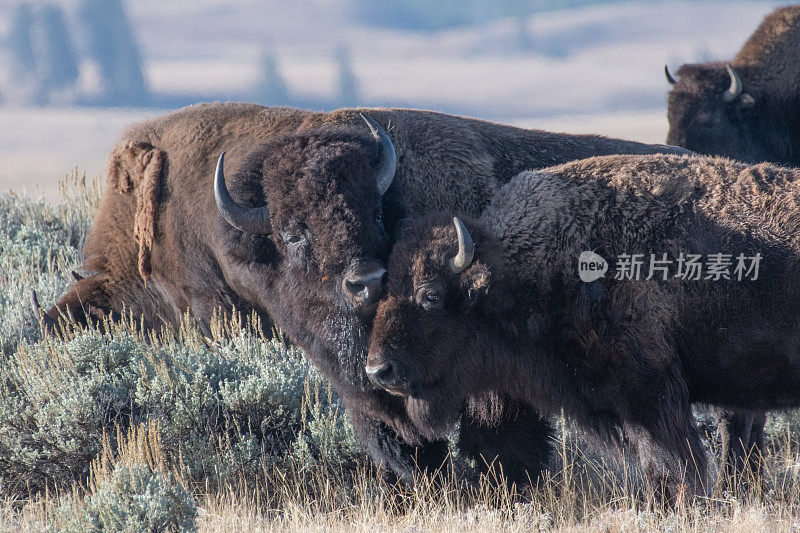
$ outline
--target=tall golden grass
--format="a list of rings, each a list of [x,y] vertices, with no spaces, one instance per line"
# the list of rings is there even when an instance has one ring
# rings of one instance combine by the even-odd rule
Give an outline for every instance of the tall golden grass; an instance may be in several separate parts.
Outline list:
[[[212,532],[247,531],[545,531],[796,531],[800,526],[800,484],[795,437],[787,429],[786,438],[775,440],[765,456],[764,476],[752,480],[750,490],[723,490],[725,480],[718,480],[708,496],[686,501],[675,506],[662,506],[634,489],[616,467],[585,455],[583,440],[573,435],[556,441],[559,466],[544,476],[535,490],[515,491],[498,482],[502,474],[495,470],[472,486],[464,486],[449,470],[420,476],[414,489],[379,483],[368,465],[344,473],[331,464],[307,470],[289,462],[265,471],[255,487],[244,480],[208,492],[202,485],[193,485],[182,475],[180,467],[168,466],[163,456],[155,423],[130,430],[113,446],[109,438],[93,464],[88,484],[67,494],[47,494],[31,501],[5,501],[0,508],[0,531],[60,531],[66,523],[58,511],[66,499],[76,503],[103,483],[119,465],[142,464],[169,475],[194,493],[199,505],[198,530]]]

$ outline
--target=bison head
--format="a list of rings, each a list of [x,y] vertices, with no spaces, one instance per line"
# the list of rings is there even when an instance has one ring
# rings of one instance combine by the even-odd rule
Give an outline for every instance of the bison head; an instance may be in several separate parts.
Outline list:
[[[668,99],[668,118],[670,127],[666,143],[683,147],[702,154],[725,156],[749,162],[759,162],[769,158],[764,153],[762,133],[758,131],[758,118],[754,98],[746,91],[740,76],[730,65],[718,64],[684,65],[680,69],[676,80],[665,66],[666,79],[672,86]]]
[[[386,133],[374,122],[365,117],[373,136],[349,129],[316,129],[279,138],[252,153],[231,180],[229,193],[224,173],[224,157],[220,156],[215,179],[215,192],[223,238],[222,265],[228,284],[244,304],[266,311],[287,336],[301,346],[334,383],[364,384],[363,372],[368,326],[383,290],[384,268],[390,245],[382,220],[382,196],[392,182],[396,164],[394,148]]]
[[[389,262],[388,295],[379,305],[371,336],[366,371],[371,381],[395,395],[405,398],[407,413],[418,428],[427,438],[439,438],[446,434],[455,422],[465,401],[490,394],[484,387],[487,355],[498,333],[495,328],[498,314],[506,310],[508,302],[500,282],[500,252],[496,241],[474,223],[470,223],[476,242],[460,219],[436,214],[411,224],[394,248]]]

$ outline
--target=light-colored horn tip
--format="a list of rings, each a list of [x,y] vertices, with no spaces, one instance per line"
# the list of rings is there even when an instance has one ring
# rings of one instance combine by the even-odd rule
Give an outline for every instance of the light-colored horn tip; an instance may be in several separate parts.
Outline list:
[[[373,135],[377,135],[379,126],[375,121],[368,116],[360,112],[358,113],[362,119],[367,125],[370,129]]]

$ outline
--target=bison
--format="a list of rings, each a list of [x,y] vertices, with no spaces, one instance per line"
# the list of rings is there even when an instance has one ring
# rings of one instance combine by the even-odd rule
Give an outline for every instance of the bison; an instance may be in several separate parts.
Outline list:
[[[207,331],[214,309],[254,311],[281,328],[286,337],[300,346],[341,395],[359,440],[378,465],[412,481],[415,457],[422,467],[439,466],[448,452],[444,441],[426,441],[407,418],[402,402],[370,384],[363,371],[371,319],[383,290],[383,272],[395,228],[401,219],[447,208],[477,216],[504,182],[523,169],[538,168],[596,154],[678,152],[682,149],[582,135],[568,135],[521,129],[425,111],[390,109],[350,110],[320,113],[242,104],[211,104],[192,107],[131,127],[110,155],[104,195],[84,248],[86,277],[77,281],[46,315],[48,322],[68,314],[81,324],[130,310],[148,327],[177,323],[186,311]],[[499,457],[507,473],[520,480],[537,473],[548,454],[548,424],[529,408],[509,406],[499,425],[486,426],[465,418],[460,447],[466,456]],[[224,161],[220,157],[215,180],[213,168],[222,151],[228,151]],[[226,182],[227,167],[239,168]],[[359,113],[368,113],[368,130]],[[523,451],[516,441],[529,444]]]
[[[446,434],[465,405],[474,417],[490,422],[495,416],[493,398],[500,396],[526,403],[542,414],[565,412],[585,427],[633,448],[649,480],[658,481],[674,496],[679,482],[698,492],[704,489],[706,460],[690,409],[693,401],[733,409],[780,409],[800,406],[800,171],[763,164],[751,166],[721,158],[654,156],[603,156],[518,175],[500,190],[481,218],[454,218],[452,213],[427,215],[411,224],[394,246],[388,266],[387,295],[378,308],[371,335],[366,371],[374,384],[403,399],[410,418],[424,436],[432,440]],[[593,276],[579,277],[579,259],[597,264]],[[643,257],[639,278],[630,268],[632,257]],[[690,258],[706,267],[686,275]]]
[[[800,72],[800,5],[778,8],[764,20],[731,63],[688,64],[680,67],[677,81],[665,66],[666,76],[672,87],[669,97],[668,115],[670,127],[667,141],[703,154],[726,156],[753,163],[764,161],[793,166],[800,166],[800,115],[798,111]],[[763,413],[723,413],[718,417],[726,468],[730,474],[738,474],[747,465],[754,470],[758,470],[765,418]]]
[[[800,114],[798,110],[800,74],[800,6],[788,6],[777,9],[767,16],[730,63],[718,62],[702,64],[688,64],[681,66],[675,79],[665,66],[665,73],[672,87],[668,97],[668,114],[669,124],[668,143],[685,147],[699,153],[725,156],[752,163],[767,161],[786,166],[800,166]]]

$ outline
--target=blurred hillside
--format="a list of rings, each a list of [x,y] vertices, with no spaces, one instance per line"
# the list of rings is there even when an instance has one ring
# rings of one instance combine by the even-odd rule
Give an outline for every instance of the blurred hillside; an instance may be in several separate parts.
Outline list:
[[[664,63],[676,68],[680,63],[730,58],[776,2],[682,1],[600,2],[541,0],[466,1],[462,3],[403,0],[399,2],[312,0],[176,0],[169,2],[142,0],[120,4],[118,0],[64,0],[49,2],[0,2],[0,153],[6,164],[0,172],[0,189],[40,181],[46,193],[62,174],[76,165],[96,174],[122,125],[139,116],[149,116],[199,101],[236,100],[319,109],[356,105],[419,107],[557,130],[592,131],[648,141],[662,141],[666,133]],[[29,8],[36,61],[21,62],[21,67],[37,65],[27,74],[49,80],[43,89],[24,83],[10,46],[18,36],[20,6]],[[101,109],[108,106],[134,108],[123,112]]]

